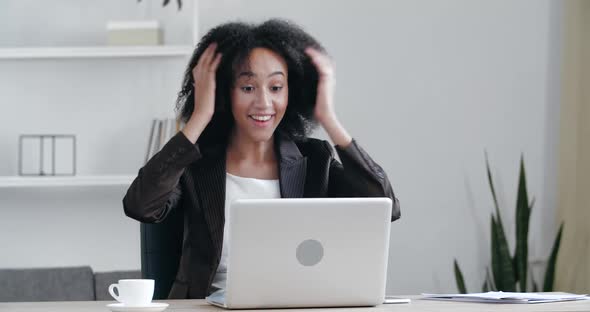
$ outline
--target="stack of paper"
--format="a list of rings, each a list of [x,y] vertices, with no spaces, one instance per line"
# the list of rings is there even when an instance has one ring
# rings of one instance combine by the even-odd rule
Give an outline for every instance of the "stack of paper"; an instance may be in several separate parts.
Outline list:
[[[566,301],[590,299],[590,298],[585,295],[581,295],[566,293],[529,293],[507,292],[488,292],[486,293],[456,294],[422,294],[424,299],[437,300],[462,301],[473,302],[498,303],[540,303]]]

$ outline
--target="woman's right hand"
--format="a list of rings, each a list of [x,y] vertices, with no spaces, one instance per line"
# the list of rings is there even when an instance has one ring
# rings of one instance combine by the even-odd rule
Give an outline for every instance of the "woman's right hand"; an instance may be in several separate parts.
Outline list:
[[[194,85],[194,110],[189,120],[182,131],[189,140],[194,144],[213,116],[215,109],[216,72],[221,60],[221,54],[216,52],[217,43],[211,43],[205,50],[199,59],[196,66],[192,70]]]

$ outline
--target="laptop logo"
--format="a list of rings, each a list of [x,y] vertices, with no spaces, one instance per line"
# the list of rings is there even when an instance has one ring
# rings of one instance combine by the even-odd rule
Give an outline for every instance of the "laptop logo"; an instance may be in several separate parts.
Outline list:
[[[304,241],[299,244],[296,250],[296,255],[298,262],[304,266],[313,266],[319,263],[322,259],[324,254],[324,250],[322,245],[318,240],[309,239]]]

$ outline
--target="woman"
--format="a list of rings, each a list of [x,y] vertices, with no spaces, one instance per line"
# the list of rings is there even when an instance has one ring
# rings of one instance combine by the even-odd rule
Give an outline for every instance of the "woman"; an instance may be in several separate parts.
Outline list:
[[[183,249],[178,271],[169,298],[202,298],[225,286],[226,258],[229,247],[225,240],[228,203],[238,198],[325,197],[390,197],[393,201],[392,221],[400,217],[399,205],[385,173],[351,137],[335,116],[333,99],[335,79],[332,64],[317,41],[294,24],[280,20],[271,20],[259,25],[228,23],[212,29],[201,40],[189,64],[177,102],[177,108],[185,125],[140,171],[123,200],[125,214],[142,222],[157,223],[165,219],[172,209],[183,209],[185,223]],[[342,163],[335,160],[332,148],[328,142],[306,137],[317,122],[323,127],[336,147]]]

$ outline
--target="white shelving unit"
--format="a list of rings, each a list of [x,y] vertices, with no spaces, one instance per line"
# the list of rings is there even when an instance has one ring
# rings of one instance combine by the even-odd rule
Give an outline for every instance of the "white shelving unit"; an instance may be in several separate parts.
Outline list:
[[[193,45],[199,41],[198,20],[198,0],[194,0],[192,3],[193,10],[192,15],[192,45],[171,45],[149,46],[80,46],[58,47],[4,47],[0,48],[0,60],[37,59],[66,59],[89,58],[121,58],[128,57],[132,58],[139,57],[165,57],[190,56],[194,49]]]
[[[164,9],[161,1],[94,1],[81,3],[65,0],[41,2],[33,8],[16,0],[10,0],[1,24],[14,23],[19,27],[6,27],[10,35],[0,41],[1,118],[3,125],[0,141],[0,210],[2,214],[0,225],[1,267],[41,267],[89,265],[96,271],[136,270],[141,268],[139,223],[126,216],[123,211],[122,199],[143,163],[152,119],[168,117],[172,111],[175,97],[189,59],[199,38],[197,8],[198,0],[185,1],[180,13],[174,1]],[[76,135],[76,176],[18,176],[18,135],[31,133],[40,134],[66,133]],[[163,44],[151,46],[108,46],[104,26],[110,20],[144,20],[158,19],[162,26]],[[37,148],[26,155],[26,164],[35,164]],[[57,158],[57,164],[65,163],[69,160]],[[36,172],[36,165],[24,171]]]
[[[129,57],[133,58],[138,57],[173,57],[180,56],[184,57],[190,55],[194,49],[190,46],[100,46],[78,47],[41,47],[19,48],[0,48],[0,60],[17,59],[64,59],[87,58],[120,58]]]
[[[15,188],[38,187],[48,187],[89,186],[129,186],[135,177],[136,176],[120,175],[98,175],[96,176],[17,176],[8,176],[0,177],[0,188]]]
[[[153,58],[188,57],[194,52],[194,45],[199,41],[198,20],[198,0],[192,3],[193,10],[192,15],[192,42],[181,45],[133,46],[87,46],[31,47],[0,47],[0,61],[9,61],[60,60],[66,61],[70,60],[83,59],[93,60],[97,59],[142,58]],[[130,175],[83,175],[79,176],[0,176],[0,189],[39,187],[76,187],[129,186],[135,177]]]

